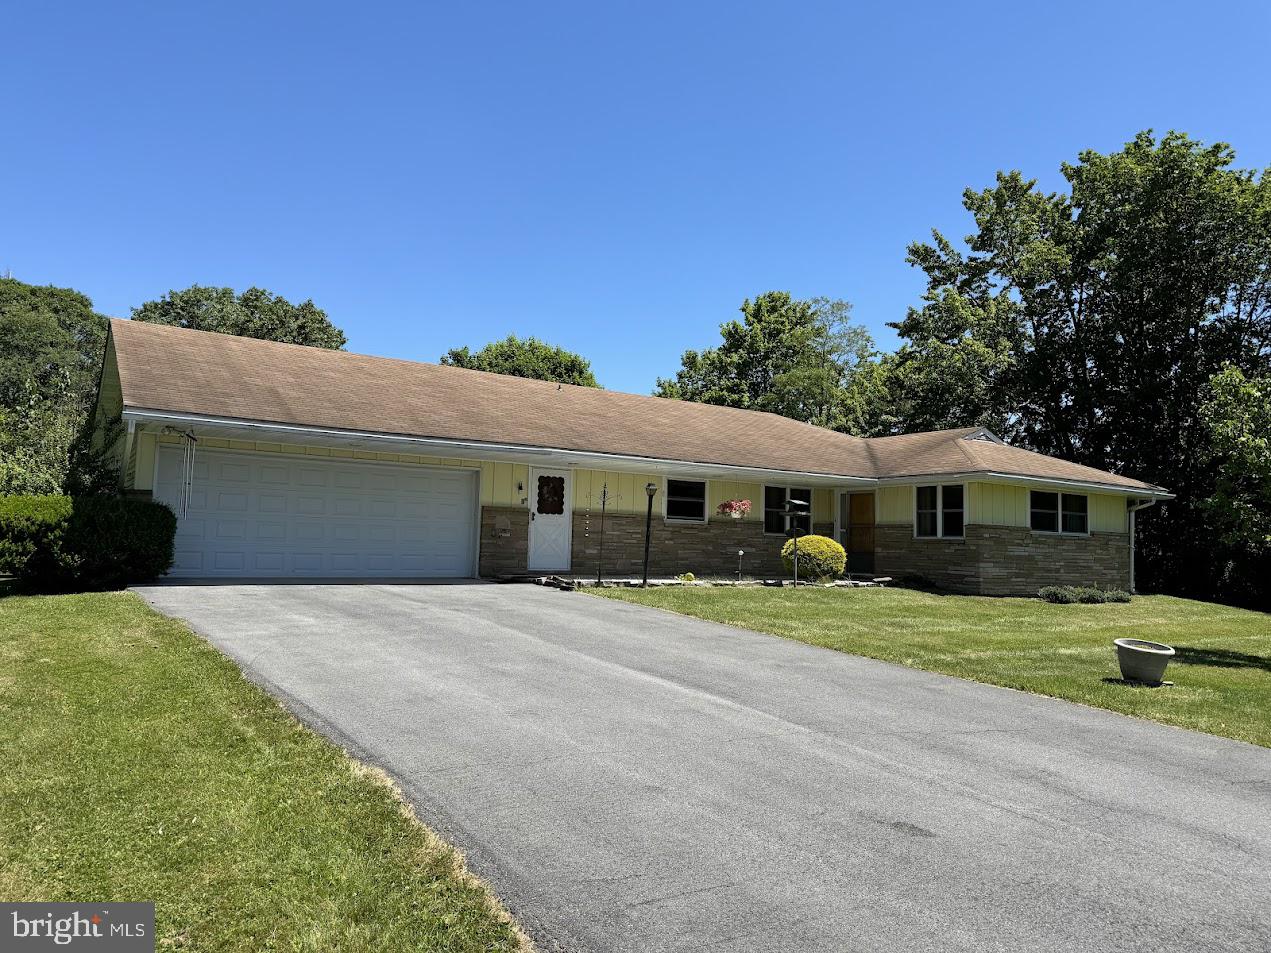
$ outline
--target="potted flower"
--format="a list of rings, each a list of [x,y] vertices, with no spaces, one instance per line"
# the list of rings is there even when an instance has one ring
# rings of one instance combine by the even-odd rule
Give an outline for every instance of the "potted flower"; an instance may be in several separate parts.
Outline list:
[[[744,499],[732,499],[720,503],[717,508],[717,515],[730,517],[738,521],[748,515],[752,507],[751,501]]]

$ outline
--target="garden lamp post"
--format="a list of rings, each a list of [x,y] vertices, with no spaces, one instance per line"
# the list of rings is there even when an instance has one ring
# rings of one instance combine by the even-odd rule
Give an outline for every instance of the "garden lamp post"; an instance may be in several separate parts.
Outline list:
[[[793,587],[798,588],[798,538],[803,534],[803,530],[791,520],[795,517],[803,515],[810,511],[810,502],[805,500],[799,500],[792,497],[787,500],[785,507],[785,512],[790,523],[786,535],[793,540]]]
[[[644,549],[643,572],[642,587],[647,588],[648,580],[653,499],[657,491],[656,483],[651,482],[646,485],[645,489],[648,499],[646,521],[646,533]]]

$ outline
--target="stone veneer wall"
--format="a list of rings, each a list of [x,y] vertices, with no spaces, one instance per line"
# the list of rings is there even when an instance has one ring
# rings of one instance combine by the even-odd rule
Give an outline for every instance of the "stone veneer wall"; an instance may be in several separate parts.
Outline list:
[[[506,574],[524,573],[526,569],[528,546],[529,510],[523,506],[510,507],[482,506],[479,546],[479,573],[483,578]],[[498,517],[506,517],[508,525],[508,535],[501,535],[497,528]]]
[[[939,587],[950,591],[991,595],[1033,595],[1044,585],[1097,585],[1103,588],[1129,588],[1129,539],[1127,534],[1094,532],[1088,538],[1031,533],[1027,528],[971,524],[966,527],[966,539],[914,539],[911,524],[876,526],[876,574],[924,577]]]
[[[735,576],[738,566],[737,550],[745,550],[741,569],[746,576],[781,577],[786,575],[779,556],[783,538],[763,534],[762,522],[727,518],[713,519],[705,524],[671,524],[655,514],[650,539],[650,575],[666,577],[691,572],[698,576]],[[645,533],[645,517],[632,515],[607,515],[605,519],[603,574],[608,577],[639,577],[642,571]],[[573,523],[572,562],[574,575],[595,576],[599,551],[599,515],[575,512]]]
[[[764,534],[761,522],[714,519],[703,525],[667,523],[655,513],[650,542],[650,575],[666,577],[691,572],[699,576],[734,576],[738,568],[737,550],[745,550],[742,566],[744,575],[777,578],[787,575],[779,555],[785,539]],[[529,517],[527,508],[484,506],[481,512],[479,573],[484,577],[527,572]],[[642,573],[645,517],[628,514],[614,514],[605,516],[604,557],[603,575],[610,578],[636,578]],[[594,576],[598,564],[600,519],[596,513],[574,512],[572,528],[572,575]],[[501,537],[496,531],[496,518],[507,517],[509,534]],[[832,537],[833,523],[814,525],[815,532]]]

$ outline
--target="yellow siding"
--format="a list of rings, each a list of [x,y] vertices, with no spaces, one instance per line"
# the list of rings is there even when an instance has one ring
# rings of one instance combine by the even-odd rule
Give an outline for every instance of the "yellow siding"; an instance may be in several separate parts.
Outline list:
[[[607,486],[608,500],[605,506],[605,513],[626,514],[643,514],[647,506],[646,484],[652,482],[658,485],[660,493],[663,484],[661,478],[650,474],[636,474],[625,472],[578,469],[573,471],[574,510],[599,513],[601,505],[601,493]],[[655,501],[655,508],[660,504],[660,499]]]
[[[502,506],[519,506],[529,499],[529,465],[519,464],[312,446],[281,445],[277,443],[201,438],[198,447],[209,449],[233,449],[369,460],[435,466],[480,469],[481,505]],[[608,483],[610,499],[605,512],[621,514],[644,514],[646,504],[645,484],[653,481],[663,493],[664,479],[659,475],[612,471],[573,469],[573,506],[575,510],[598,512],[600,490]],[[749,499],[753,505],[747,521],[756,522],[763,520],[764,484],[740,481],[710,480],[707,492],[708,514],[713,519],[717,506],[726,499]],[[180,438],[170,434],[139,434],[137,443],[136,487],[151,490],[156,443],[176,444]],[[906,522],[911,519],[910,487],[890,487],[880,489],[880,519],[886,523],[886,499],[895,498],[899,515],[889,521]],[[813,488],[813,522],[829,523],[834,521],[836,492],[833,488]],[[655,499],[655,511],[661,513],[661,499]]]
[[[880,486],[877,491],[877,522],[881,524],[913,524],[913,490],[911,486]]]
[[[969,510],[966,522],[979,524],[1024,527],[1028,525],[1029,490],[1025,486],[977,482],[968,484]]]
[[[813,488],[812,517],[814,523],[829,523],[835,520],[834,505],[835,491],[830,488]]]
[[[125,441],[120,435],[109,449],[103,445],[107,437],[118,427],[123,406],[121,389],[113,343],[105,351],[98,395],[92,412],[93,426],[92,446],[112,461],[112,466],[120,468],[124,485],[128,487],[135,456],[135,444],[126,461],[123,457],[125,450]]]
[[[132,486],[139,490],[152,490],[156,442],[154,434],[146,433],[140,433],[135,436],[136,454]]]
[[[751,512],[743,519],[747,522],[761,521],[763,517],[763,484],[734,481],[710,481],[708,488],[708,500],[710,517],[714,517],[718,506],[725,501],[734,500],[749,500],[751,504]],[[721,517],[726,520],[732,517]]]
[[[1090,496],[1090,527],[1092,532],[1105,532],[1128,533],[1128,517],[1125,498],[1121,496],[1100,494]]]
[[[995,483],[971,483],[969,487],[970,507],[968,522],[980,524],[1029,527],[1030,488],[1026,486]],[[1124,497],[1114,494],[1089,494],[1089,524],[1091,532],[1128,532],[1128,526]]]
[[[519,505],[526,494],[524,488],[528,481],[528,467],[521,464],[431,457],[414,454],[402,454],[310,446],[281,445],[276,443],[200,438],[199,448],[251,450],[262,452],[301,454],[435,466],[472,468],[481,470],[481,501],[483,505],[510,506]],[[137,489],[153,489],[153,467],[156,442],[175,444],[181,438],[170,434],[140,434],[137,448],[136,485]],[[518,482],[523,486],[519,493],[516,488]]]

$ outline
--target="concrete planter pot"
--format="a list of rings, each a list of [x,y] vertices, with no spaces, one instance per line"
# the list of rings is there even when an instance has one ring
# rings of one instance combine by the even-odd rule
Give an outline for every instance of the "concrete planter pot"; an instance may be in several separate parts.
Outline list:
[[[1114,639],[1119,666],[1124,680],[1158,687],[1162,682],[1169,661],[1175,654],[1175,650],[1166,644],[1131,638]]]

